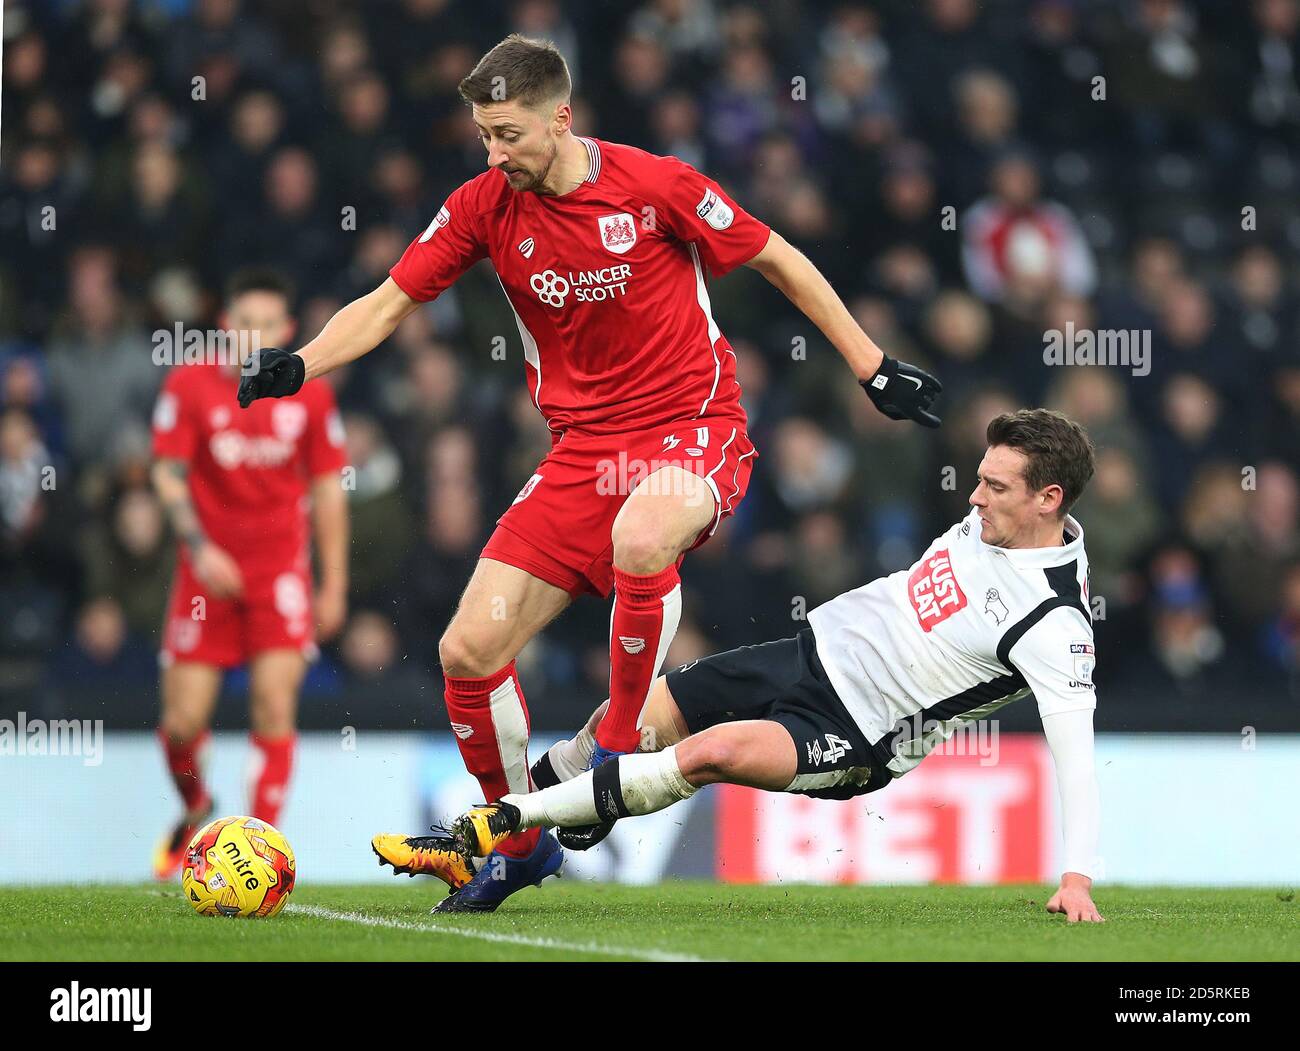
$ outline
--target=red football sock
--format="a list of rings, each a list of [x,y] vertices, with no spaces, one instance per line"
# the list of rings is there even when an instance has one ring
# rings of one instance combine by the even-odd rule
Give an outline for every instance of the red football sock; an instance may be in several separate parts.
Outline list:
[[[167,765],[176,788],[182,799],[187,813],[197,813],[210,797],[202,775],[211,734],[206,729],[191,740],[184,742],[173,741],[160,726],[156,733],[163,748]]]
[[[250,804],[250,815],[274,826],[278,825],[281,811],[287,795],[287,789],[291,774],[296,743],[296,735],[292,733],[280,738],[267,738],[251,732],[250,743],[259,754],[255,759]]]
[[[596,741],[607,750],[626,753],[635,751],[640,741],[639,723],[652,684],[678,626],[681,606],[680,581],[676,564],[657,573],[646,575],[628,573],[614,567],[615,598],[611,629],[610,705],[595,733]]]
[[[466,769],[478,780],[486,802],[495,802],[507,793],[521,794],[532,791],[528,759],[529,718],[522,690],[516,673],[515,662],[511,662],[491,676],[480,678],[445,676],[444,699]],[[509,857],[527,857],[536,846],[542,830],[535,828],[510,836],[496,848]]]

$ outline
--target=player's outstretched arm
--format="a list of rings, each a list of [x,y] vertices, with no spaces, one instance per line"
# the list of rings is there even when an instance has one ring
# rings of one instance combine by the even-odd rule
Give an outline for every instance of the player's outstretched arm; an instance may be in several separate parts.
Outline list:
[[[335,314],[316,337],[294,354],[278,348],[261,348],[255,361],[247,367],[240,383],[238,396],[240,405],[245,408],[259,398],[295,395],[307,380],[323,375],[352,361],[367,353],[388,337],[402,320],[420,306],[420,301],[413,299],[388,277],[378,288],[346,305]]]
[[[764,248],[746,264],[759,272],[786,295],[817,327],[843,357],[877,408],[892,420],[910,419],[931,428],[940,426],[940,418],[929,411],[934,398],[942,391],[942,385],[935,377],[912,365],[889,358],[858,325],[836,292],[812,262],[773,230]]]
[[[1093,735],[1093,710],[1077,709],[1043,716],[1044,732],[1053,757],[1061,800],[1065,848],[1065,869],[1058,889],[1046,906],[1049,912],[1066,914],[1068,922],[1104,922],[1091,897],[1092,878],[1099,870],[1098,844],[1100,819],[1099,790],[1096,777]]]

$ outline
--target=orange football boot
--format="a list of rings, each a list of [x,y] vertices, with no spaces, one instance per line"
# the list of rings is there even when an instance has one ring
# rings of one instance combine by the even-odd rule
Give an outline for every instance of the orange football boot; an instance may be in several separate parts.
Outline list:
[[[442,835],[408,836],[400,834],[379,834],[372,839],[372,849],[382,865],[392,866],[395,876],[403,872],[412,877],[418,874],[435,876],[447,884],[454,892],[474,878],[475,872],[467,857],[459,851],[451,838]]]
[[[214,809],[213,801],[210,796],[198,811],[184,814],[168,833],[159,841],[154,850],[152,865],[154,878],[161,881],[174,879],[180,874],[187,846],[200,829],[210,820]]]

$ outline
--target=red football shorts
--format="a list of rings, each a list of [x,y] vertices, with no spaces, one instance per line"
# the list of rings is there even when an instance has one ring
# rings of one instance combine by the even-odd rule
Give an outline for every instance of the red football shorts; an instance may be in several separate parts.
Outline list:
[[[188,559],[181,557],[175,573],[164,627],[161,660],[164,666],[177,662],[196,662],[228,668],[240,665],[261,652],[277,649],[299,649],[310,661],[316,654],[312,598],[308,560],[305,555],[287,567],[239,563],[245,592],[235,599],[221,599],[209,595],[195,576]]]
[[[613,589],[612,524],[628,496],[640,482],[665,466],[676,466],[703,477],[716,502],[713,519],[690,546],[697,547],[714,534],[721,519],[733,514],[746,492],[756,452],[742,426],[732,419],[703,419],[614,435],[565,435],[538,467],[498,523],[481,555],[519,568],[575,596],[585,592],[607,597]]]

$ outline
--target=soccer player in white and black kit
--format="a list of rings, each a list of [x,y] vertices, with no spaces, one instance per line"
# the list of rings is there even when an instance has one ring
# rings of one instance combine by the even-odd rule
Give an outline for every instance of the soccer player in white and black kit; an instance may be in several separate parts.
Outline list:
[[[1029,408],[992,419],[969,515],[935,539],[915,565],[833,598],[809,613],[810,627],[789,639],[743,647],[685,665],[657,679],[641,719],[644,752],[620,757],[584,773],[599,712],[577,737],[554,746],[532,771],[536,784],[551,786],[472,810],[452,824],[452,836],[463,853],[484,856],[499,839],[523,827],[604,826],[619,818],[656,812],[710,784],[723,782],[839,800],[878,790],[906,773],[959,728],[1033,692],[1057,773],[1064,823],[1065,873],[1047,908],[1074,921],[1102,921],[1091,897],[1091,881],[1100,874],[1098,793],[1093,752],[1094,652],[1083,529],[1067,512],[1094,473],[1094,450],[1083,428],[1060,413]]]

